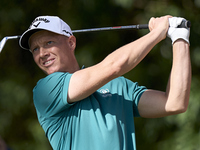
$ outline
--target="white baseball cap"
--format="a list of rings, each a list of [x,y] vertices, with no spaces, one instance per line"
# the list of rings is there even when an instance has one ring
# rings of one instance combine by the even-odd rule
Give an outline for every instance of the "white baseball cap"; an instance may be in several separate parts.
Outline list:
[[[63,21],[63,20],[56,16],[39,16],[33,21],[28,30],[24,32],[20,38],[19,43],[19,44],[23,49],[30,50],[28,41],[31,36],[31,35],[38,31],[43,30],[45,30],[53,32],[58,34],[67,36],[68,37],[72,35],[73,35],[71,29],[68,24]]]

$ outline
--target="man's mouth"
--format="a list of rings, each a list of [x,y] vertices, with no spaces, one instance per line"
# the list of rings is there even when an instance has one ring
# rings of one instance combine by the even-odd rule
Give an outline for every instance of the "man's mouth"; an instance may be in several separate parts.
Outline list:
[[[54,59],[50,59],[52,60],[45,61],[43,64],[45,66],[47,66],[53,63]]]

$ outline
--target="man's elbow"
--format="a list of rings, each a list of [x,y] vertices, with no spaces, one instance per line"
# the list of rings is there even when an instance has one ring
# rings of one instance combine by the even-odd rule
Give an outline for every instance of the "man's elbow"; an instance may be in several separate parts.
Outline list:
[[[176,110],[177,114],[179,114],[183,113],[187,111],[187,106],[182,106],[184,107],[180,107],[177,111]]]
[[[184,104],[186,105],[183,105],[171,108],[169,111],[170,114],[173,115],[179,114],[183,113],[187,111],[188,105]]]

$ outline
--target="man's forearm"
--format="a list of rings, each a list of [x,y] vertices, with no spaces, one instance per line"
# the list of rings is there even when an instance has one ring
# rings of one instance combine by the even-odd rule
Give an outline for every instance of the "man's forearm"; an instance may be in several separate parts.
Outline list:
[[[166,108],[167,111],[171,111],[173,113],[178,113],[186,111],[188,105],[190,92],[191,80],[191,66],[190,57],[189,44],[188,44],[182,40],[177,40],[173,45],[173,64],[170,77],[169,80],[166,94],[167,94],[168,99],[167,103]]]
[[[106,59],[105,57],[105,61],[110,60],[108,61],[113,63],[110,63],[116,65],[118,69],[116,73],[117,73],[118,76],[120,76],[126,73],[132,69],[148,54],[154,46],[162,40],[159,36],[160,33],[155,31],[153,31],[151,32],[137,40],[122,47],[118,49],[113,53],[111,53]]]

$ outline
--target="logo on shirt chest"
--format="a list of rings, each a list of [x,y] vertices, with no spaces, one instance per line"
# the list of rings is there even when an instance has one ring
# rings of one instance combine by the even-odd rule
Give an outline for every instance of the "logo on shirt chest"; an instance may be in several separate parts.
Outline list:
[[[100,92],[103,97],[105,97],[112,96],[112,95],[109,90],[110,89],[100,89]]]

